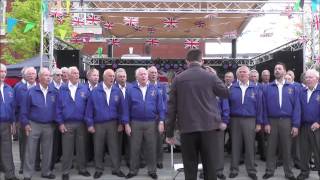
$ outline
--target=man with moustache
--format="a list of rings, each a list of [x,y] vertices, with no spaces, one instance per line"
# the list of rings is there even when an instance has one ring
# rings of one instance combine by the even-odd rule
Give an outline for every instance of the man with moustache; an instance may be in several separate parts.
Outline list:
[[[281,144],[281,148],[280,148],[283,160],[284,171],[286,179],[292,180],[296,179],[292,171],[292,165],[291,150],[292,138],[298,136],[298,129],[300,125],[300,119],[301,109],[299,99],[299,91],[294,85],[290,84],[285,81],[284,77],[286,73],[286,66],[282,63],[276,63],[274,70],[275,81],[267,85],[263,88],[264,104],[264,116],[265,132],[269,134],[267,146],[266,158],[266,172],[263,176],[263,179],[268,179],[274,176],[274,172],[276,167],[276,152],[277,146]]]
[[[52,154],[54,123],[56,112],[57,91],[52,87],[49,86],[50,80],[50,71],[46,68],[42,68],[39,72],[39,84],[29,89],[23,104],[22,108],[22,112],[21,125],[25,128],[25,132],[27,137],[26,142],[26,146],[24,164],[23,170],[24,180],[30,180],[34,172],[34,168],[36,153],[37,145],[40,140],[42,158],[41,167],[42,172],[41,175],[42,178],[55,179],[55,175],[51,171],[50,169]]]
[[[94,151],[95,167],[96,171],[94,174],[94,178],[97,179],[101,177],[103,173],[104,169],[104,164],[103,162],[105,149],[105,141],[108,146],[112,164],[112,174],[121,177],[125,177],[124,173],[120,170],[120,154],[118,138],[118,132],[119,126],[122,126],[121,122],[122,114],[124,106],[124,100],[120,90],[114,84],[115,75],[113,69],[108,69],[104,71],[103,80],[92,92],[89,98],[87,107],[86,112],[86,122],[88,127],[88,131],[94,135]]]
[[[14,90],[8,85],[4,81],[6,77],[7,71],[6,66],[0,62],[0,146],[1,148],[0,152],[1,166],[4,173],[5,180],[19,180],[15,175],[15,169],[13,160],[12,149],[12,142],[11,135],[16,132],[14,121],[15,121],[15,105]]]
[[[163,134],[164,128],[164,123],[165,115],[164,111],[163,98],[156,87],[148,82],[148,73],[145,68],[139,67],[135,73],[137,81],[131,88],[127,90],[126,97],[126,102],[127,106],[125,110],[125,115],[123,121],[125,125],[125,130],[128,136],[130,136],[130,141],[131,145],[130,150],[130,170],[126,177],[127,178],[131,178],[137,175],[139,168],[139,156],[141,152],[141,148],[144,148],[145,155],[147,162],[148,171],[148,175],[153,179],[157,179],[156,168],[156,143],[158,131]],[[143,143],[146,146],[141,147]]]
[[[79,70],[74,66],[69,68],[69,72],[68,77],[69,81],[68,84],[63,84],[59,91],[58,99],[57,104],[57,113],[56,122],[58,123],[60,132],[62,133],[62,180],[69,180],[69,175],[72,164],[74,150],[76,147],[76,159],[80,176],[81,175],[87,177],[91,176],[86,167],[86,158],[85,150],[86,130],[84,116],[87,103],[87,99],[89,95],[89,90],[84,84],[80,83],[79,76]]]

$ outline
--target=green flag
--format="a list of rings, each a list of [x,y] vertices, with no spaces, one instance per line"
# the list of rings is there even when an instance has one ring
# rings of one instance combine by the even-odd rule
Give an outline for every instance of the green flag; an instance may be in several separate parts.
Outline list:
[[[29,21],[25,27],[24,31],[23,32],[25,33],[29,31],[33,28],[34,28],[35,24],[36,23],[30,22]]]
[[[99,47],[97,51],[99,59],[100,58],[102,58],[103,48],[101,47]]]

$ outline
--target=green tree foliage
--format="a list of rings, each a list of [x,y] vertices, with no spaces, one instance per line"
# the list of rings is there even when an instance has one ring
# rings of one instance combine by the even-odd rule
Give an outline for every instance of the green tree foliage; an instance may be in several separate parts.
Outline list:
[[[40,40],[41,34],[40,29],[41,29],[40,25],[41,17],[41,8],[42,0],[15,0],[12,4],[12,11],[7,13],[7,17],[11,17],[20,20],[11,33],[7,33],[6,37],[8,41],[8,45],[4,50],[3,56],[0,58],[11,64],[17,63],[24,59],[32,57],[40,53]],[[65,15],[63,24],[59,24],[55,20],[55,36],[60,36],[59,29],[63,29],[67,31],[66,37],[70,37],[72,32],[71,18]],[[36,24],[33,29],[25,33],[23,32],[27,22],[32,22]]]

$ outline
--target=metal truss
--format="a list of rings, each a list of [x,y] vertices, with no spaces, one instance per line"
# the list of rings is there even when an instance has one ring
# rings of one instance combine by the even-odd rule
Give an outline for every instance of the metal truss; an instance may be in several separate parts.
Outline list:
[[[207,13],[205,14],[214,13],[239,14],[278,14],[283,13],[283,7],[273,8],[262,10],[262,7],[267,3],[276,3],[284,5],[291,4],[292,6],[295,2],[295,0],[274,0],[266,1],[268,0],[255,1],[247,0],[249,1],[242,0],[238,1],[232,0],[231,1],[227,0],[224,1],[220,0],[211,0],[213,1],[205,0],[186,0],[182,1],[174,0],[176,1],[164,0],[159,1],[145,0],[128,1],[120,0],[82,0],[80,6],[80,0],[70,0],[75,3],[78,3],[78,6],[73,6],[77,8],[71,8],[70,13],[115,13],[115,12],[122,13],[128,12],[135,13],[144,13],[142,12],[151,13]],[[291,14],[300,14],[304,12],[299,11],[297,12],[291,12]],[[305,3],[310,3],[310,1],[306,0]]]
[[[259,64],[267,62],[273,59],[273,55],[275,52],[282,51],[297,51],[303,49],[303,47],[304,47],[302,42],[299,42],[301,41],[297,39],[274,49],[265,53],[259,55],[251,59],[253,64],[251,65],[254,66],[255,66]]]
[[[88,58],[84,59],[84,63],[90,66],[100,66],[98,65],[106,66],[115,64],[125,66],[148,66],[154,64],[177,64],[181,66],[185,65],[185,60],[183,59],[151,59],[153,60],[147,59],[138,59],[140,60],[134,59],[124,59],[103,57],[101,58]],[[236,64],[240,66],[243,65],[250,66],[250,68],[253,64],[253,60],[246,58],[237,59],[231,58],[213,58],[211,59],[205,59],[204,62],[205,65],[214,66],[221,66],[225,64]]]

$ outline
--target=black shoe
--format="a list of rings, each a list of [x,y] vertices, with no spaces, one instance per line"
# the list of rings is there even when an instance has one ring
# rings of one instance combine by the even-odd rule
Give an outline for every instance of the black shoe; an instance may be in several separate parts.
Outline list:
[[[201,171],[199,175],[200,180],[201,179],[204,179],[204,173]]]
[[[223,174],[217,174],[217,178],[221,180],[225,180],[226,178],[227,177]]]
[[[297,180],[304,180],[309,178],[309,175],[300,173],[297,177]]]
[[[283,162],[279,161],[276,162],[276,167],[281,167],[283,164]]]
[[[69,180],[69,174],[63,174],[62,176],[62,180]]]
[[[229,176],[229,178],[234,178],[238,176],[238,173],[230,173]]]
[[[54,174],[50,174],[48,175],[41,175],[42,178],[53,179],[57,178],[56,177]]]
[[[138,175],[133,173],[129,173],[126,175],[126,179],[132,178],[133,177]]]
[[[264,179],[268,179],[274,176],[274,174],[267,173],[265,174],[264,174],[262,178]]]
[[[300,165],[296,164],[294,164],[294,166],[296,169],[300,169]]]
[[[36,172],[41,171],[41,167],[39,166],[35,166],[35,171],[38,171]]]
[[[293,176],[295,175],[285,175],[285,178],[289,180],[295,180],[297,179]]]
[[[244,160],[240,160],[239,163],[239,165],[243,165],[244,164]]]
[[[5,180],[18,180],[20,179],[16,177],[13,177],[9,178],[5,178]]]
[[[22,180],[31,180],[31,178],[25,178]]]
[[[247,175],[253,180],[257,180],[258,179],[256,174],[251,173]]]
[[[18,173],[21,174],[23,174],[23,170],[21,168]]]
[[[87,171],[79,171],[79,173],[77,174],[87,177],[91,176],[91,174]]]
[[[140,163],[140,168],[142,168],[146,167],[146,164],[144,163]]]
[[[96,171],[97,172],[95,172],[93,177],[95,178],[93,179],[97,179],[101,177],[103,173],[101,172]]]
[[[120,170],[117,172],[112,172],[112,175],[115,175],[119,177],[125,177],[125,174]]]
[[[157,163],[157,168],[159,169],[163,169],[163,164],[161,163]]]
[[[266,161],[266,157],[265,156],[261,156],[260,159],[260,160],[265,162]]]
[[[156,173],[148,173],[149,176],[153,179],[157,179],[158,177]]]

